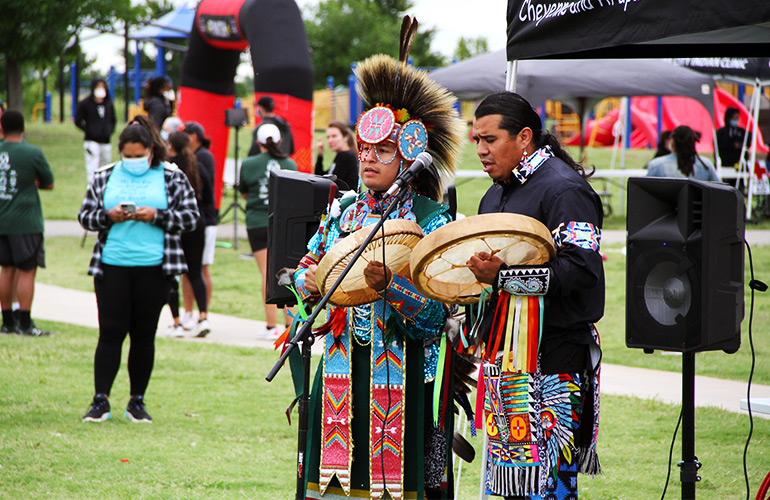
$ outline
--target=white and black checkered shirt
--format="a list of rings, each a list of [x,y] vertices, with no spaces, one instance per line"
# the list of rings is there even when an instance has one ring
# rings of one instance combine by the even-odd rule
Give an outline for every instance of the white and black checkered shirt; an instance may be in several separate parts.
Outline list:
[[[171,163],[165,162],[163,164],[168,204],[168,209],[157,209],[153,223],[164,230],[164,254],[162,266],[164,275],[176,275],[186,273],[188,270],[181,245],[180,233],[194,230],[200,217],[194,192],[185,174]],[[102,276],[102,253],[109,231],[113,224],[104,205],[104,195],[108,180],[115,166],[111,164],[96,171],[89,187],[77,218],[84,229],[99,232],[90,263],[88,274],[97,277]]]

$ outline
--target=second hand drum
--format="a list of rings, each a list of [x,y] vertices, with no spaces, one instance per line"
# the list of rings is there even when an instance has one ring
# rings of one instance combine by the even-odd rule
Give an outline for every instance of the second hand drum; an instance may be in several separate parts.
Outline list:
[[[555,257],[556,251],[551,234],[545,226],[536,219],[518,214],[494,213],[467,217],[441,227],[422,239],[415,247],[410,259],[413,283],[419,292],[429,298],[452,304],[473,304],[477,302],[481,293],[488,285],[478,282],[466,263],[469,258],[479,251],[500,257],[508,265],[537,265],[545,263]]]
[[[385,221],[383,225],[385,236],[380,229],[343,281],[328,300],[331,304],[341,307],[356,306],[373,302],[380,298],[376,291],[368,287],[364,278],[363,271],[370,261],[383,261],[383,243],[385,247],[386,264],[393,273],[409,276],[409,259],[413,248],[423,237],[423,231],[417,222],[399,219]],[[374,227],[370,226],[360,229],[349,235],[333,247],[319,262],[316,272],[316,282],[321,293],[325,295],[351,260],[354,255]]]

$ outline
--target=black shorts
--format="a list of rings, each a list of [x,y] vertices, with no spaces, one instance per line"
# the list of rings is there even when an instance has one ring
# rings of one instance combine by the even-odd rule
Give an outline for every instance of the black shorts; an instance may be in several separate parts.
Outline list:
[[[37,267],[45,268],[45,257],[44,240],[42,232],[34,234],[20,234],[0,235],[0,265],[15,267],[21,270],[27,271],[35,269]]]
[[[256,252],[267,248],[267,239],[268,227],[260,227],[262,228],[247,229],[248,238],[252,249],[252,252]]]

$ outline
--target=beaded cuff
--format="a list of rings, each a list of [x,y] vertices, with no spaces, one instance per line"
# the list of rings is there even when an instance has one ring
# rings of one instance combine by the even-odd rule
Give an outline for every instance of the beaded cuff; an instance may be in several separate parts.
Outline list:
[[[425,297],[416,292],[411,282],[406,278],[394,273],[387,288],[380,293],[392,307],[398,311],[403,316],[408,319],[414,319],[422,310],[428,301]]]
[[[530,266],[515,266],[508,269],[501,268],[498,273],[496,284],[497,289],[506,291],[512,295],[525,296],[532,296],[545,295],[548,290],[550,282],[550,268],[546,267]]]

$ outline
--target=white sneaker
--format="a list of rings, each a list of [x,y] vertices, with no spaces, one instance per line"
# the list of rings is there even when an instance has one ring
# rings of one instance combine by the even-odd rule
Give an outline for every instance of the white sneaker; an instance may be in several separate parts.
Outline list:
[[[276,340],[279,336],[283,332],[279,331],[278,325],[268,329],[266,328],[257,333],[256,338],[264,340]]]
[[[185,312],[181,319],[181,324],[184,329],[189,331],[195,329],[197,325],[196,319],[192,313]]]
[[[197,325],[195,337],[200,338],[204,338],[210,333],[211,329],[209,321],[207,319],[203,319],[197,323]]]
[[[164,336],[168,338],[179,338],[184,336],[184,328],[180,325],[173,325],[169,327]]]

